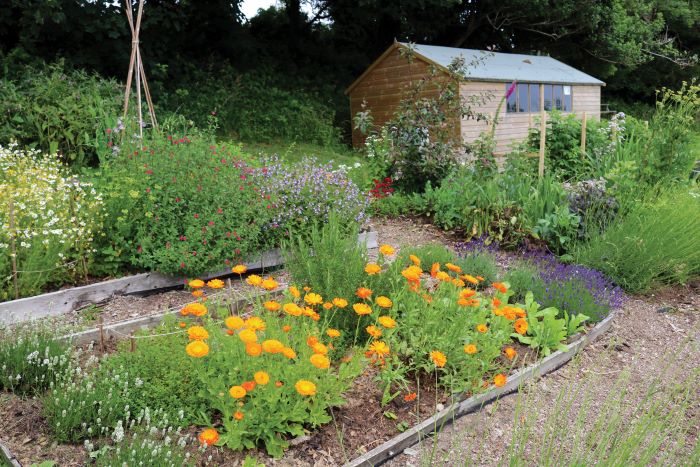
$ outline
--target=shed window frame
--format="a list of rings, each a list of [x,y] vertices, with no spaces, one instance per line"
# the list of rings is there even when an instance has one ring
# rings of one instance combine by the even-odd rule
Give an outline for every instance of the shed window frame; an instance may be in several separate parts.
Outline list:
[[[505,112],[508,114],[514,114],[519,113],[523,114],[532,113],[539,113],[541,109],[539,109],[539,90],[540,86],[549,87],[550,102],[548,106],[545,99],[545,111],[550,111],[555,110],[566,113],[574,113],[573,105],[574,99],[574,86],[569,84],[564,84],[544,83],[519,83],[511,96],[507,99]],[[524,111],[520,108],[526,108],[521,105],[521,98],[520,85],[528,84],[527,99],[527,110]],[[533,111],[535,104],[532,100],[532,88],[536,86],[538,90],[538,98],[536,103],[537,109]],[[506,92],[511,85],[511,83],[505,83]],[[560,96],[556,103],[554,101],[554,96]],[[568,89],[569,93],[568,95],[564,92]]]

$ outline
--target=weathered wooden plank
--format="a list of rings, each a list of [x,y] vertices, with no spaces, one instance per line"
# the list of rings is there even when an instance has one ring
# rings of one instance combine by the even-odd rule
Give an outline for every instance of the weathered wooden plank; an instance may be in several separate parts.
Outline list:
[[[4,466],[13,467],[22,467],[18,460],[14,456],[6,445],[0,440],[0,464]]]

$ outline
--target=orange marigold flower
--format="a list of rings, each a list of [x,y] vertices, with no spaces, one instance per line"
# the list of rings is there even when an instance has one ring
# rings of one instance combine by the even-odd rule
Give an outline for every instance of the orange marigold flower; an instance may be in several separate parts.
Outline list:
[[[294,303],[287,303],[283,305],[283,311],[288,314],[292,316],[300,316],[302,315],[304,310],[301,307]]]
[[[204,295],[204,291],[200,289],[198,289],[191,292],[191,293],[193,297],[198,298],[202,297]]]
[[[491,302],[493,306],[493,307],[497,308],[498,306],[499,308],[502,303],[502,301],[496,297],[494,297]]]
[[[179,326],[180,328],[184,328],[186,327],[186,323],[184,322],[179,322]]]
[[[192,340],[204,340],[209,338],[209,334],[205,328],[201,326],[192,326],[187,330],[189,339]]]
[[[295,286],[290,286],[288,289],[290,293],[294,298],[298,298],[300,297],[300,293],[299,289]]]
[[[192,315],[197,317],[201,317],[207,314],[207,310],[206,306],[200,303],[190,303],[185,306],[181,311],[181,315]]]
[[[503,311],[503,315],[507,320],[511,321],[515,321],[515,320],[517,316],[516,311],[516,307],[512,307],[512,306],[507,305],[501,310]]]
[[[466,274],[460,277],[462,278],[462,279],[472,284],[477,285],[479,284],[479,280],[473,276],[469,275],[470,274]]]
[[[320,369],[325,369],[329,368],[330,364],[330,360],[325,355],[319,354],[313,354],[310,358],[310,362],[316,367]]]
[[[243,329],[238,335],[240,340],[245,343],[250,343],[257,342],[257,337],[256,332],[250,329]]]
[[[500,292],[502,293],[506,293],[507,291],[507,285],[501,282],[495,282],[491,285],[495,288]]]
[[[256,384],[254,381],[246,381],[241,384],[241,388],[242,387],[248,392],[252,391],[255,388]]]
[[[478,299],[466,299],[460,298],[457,303],[461,306],[471,307],[475,307],[479,306],[480,302]]]
[[[388,355],[390,352],[390,348],[385,342],[381,341],[373,341],[369,347],[369,352],[381,357]]]
[[[451,280],[452,284],[458,287],[464,287],[465,285],[464,281],[463,281],[460,279],[455,278]]]
[[[406,394],[403,398],[405,402],[409,402],[413,401],[417,398],[417,394],[414,392],[413,392]]]
[[[199,433],[198,439],[202,445],[210,446],[218,442],[219,438],[219,433],[213,428],[206,428]]]
[[[436,262],[437,263],[433,263],[431,269],[430,273],[431,277],[435,278],[440,270],[440,264]]]
[[[393,306],[393,302],[387,297],[383,296],[379,296],[375,301],[377,305],[383,308],[390,308]]]
[[[494,378],[494,385],[497,387],[501,387],[505,385],[507,381],[507,378],[505,374],[497,374]]]
[[[219,289],[223,288],[225,284],[222,280],[218,279],[213,279],[209,281],[208,281],[206,285],[210,288],[213,289]]]
[[[234,331],[230,329],[228,329],[227,328],[226,333],[231,336],[234,335]]]
[[[477,353],[478,350],[476,345],[474,344],[468,344],[464,346],[464,352],[467,354],[471,355]]]
[[[495,316],[503,316],[504,314],[504,312],[502,308],[494,308],[492,311]]]
[[[339,308],[345,308],[348,304],[347,300],[346,300],[342,298],[338,298],[336,297],[332,301],[335,306]]]
[[[395,249],[391,246],[387,244],[385,244],[380,246],[379,251],[382,255],[387,256],[391,256],[395,254]]]
[[[396,327],[396,321],[392,318],[389,316],[381,316],[377,318],[377,322],[382,326],[389,329],[392,328]]]
[[[314,336],[309,336],[306,341],[307,345],[307,346],[312,347],[317,343],[319,342],[318,338],[317,338]]]
[[[269,339],[262,342],[262,350],[267,353],[274,354],[281,353],[284,349],[284,344],[278,340],[274,339]]]
[[[505,347],[504,351],[504,355],[510,360],[512,360],[516,355],[517,357],[517,352],[513,347],[507,346],[509,347]]]
[[[229,395],[235,399],[240,399],[244,397],[247,393],[246,389],[239,385],[235,385],[237,386],[232,386],[229,390]]]
[[[373,325],[371,325],[366,327],[366,330],[369,335],[374,338],[378,338],[381,337],[382,333],[381,329]]]
[[[418,267],[421,265],[421,261],[417,256],[413,255],[409,255],[409,258],[410,260],[413,264],[414,265]]]
[[[232,268],[232,272],[236,274],[242,275],[243,274],[248,270],[247,266],[246,266],[242,264],[237,264]]]
[[[447,361],[447,358],[442,352],[435,350],[430,352],[430,357],[431,359],[437,367],[444,367]]]
[[[245,325],[245,321],[241,318],[238,316],[228,316],[224,321],[226,327],[230,329],[235,330],[241,329]]]
[[[259,286],[262,284],[263,280],[259,275],[251,275],[247,277],[246,282],[250,285],[255,286]]]
[[[277,281],[270,277],[268,277],[268,278],[262,281],[260,285],[263,289],[268,290],[268,291],[276,289],[279,285]]]
[[[527,312],[523,309],[518,307],[514,307],[516,316],[519,318],[524,318],[527,316]]]
[[[357,303],[352,306],[357,315],[368,315],[372,313],[371,309],[367,304],[363,303]]]
[[[365,299],[369,298],[372,294],[372,290],[364,287],[361,287],[357,289],[356,294],[360,299]]]
[[[432,296],[428,294],[423,294],[422,298],[428,303],[431,303],[432,301]]]
[[[289,325],[284,325],[283,328],[282,328],[285,333],[290,331],[293,328]]]
[[[525,335],[528,329],[528,324],[527,320],[523,318],[520,318],[515,321],[514,326],[515,330],[518,334]]]
[[[472,289],[468,288],[464,288],[466,289],[461,290],[459,294],[460,299],[461,298],[466,298],[464,299],[470,298],[476,295],[476,291]]]
[[[435,277],[439,280],[441,281],[445,281],[446,282],[451,280],[451,279],[450,275],[446,272],[442,271],[438,271]]]
[[[234,418],[239,421],[244,419],[244,414],[240,411],[236,411],[234,414]]]
[[[278,388],[283,386],[283,383],[280,381],[276,381],[275,384],[276,388],[277,386]]]
[[[365,272],[369,275],[374,275],[378,273],[382,270],[381,266],[375,263],[368,263],[365,268]]]
[[[203,287],[205,284],[203,280],[199,279],[196,279],[189,281],[188,286],[195,289]]]
[[[312,290],[311,287],[307,286],[305,286],[304,285],[303,290],[308,293],[309,292]]]
[[[322,354],[324,355],[328,353],[328,347],[323,344],[319,342],[318,342],[311,347],[313,352],[317,354]]]
[[[323,299],[320,294],[314,293],[307,293],[304,297],[304,301],[308,304],[313,306],[316,305],[323,303]]]
[[[261,355],[263,350],[261,345],[255,342],[248,342],[250,343],[246,343],[246,347],[245,348],[246,354],[253,357],[257,357]]]
[[[303,396],[314,396],[316,393],[316,386],[313,382],[306,380],[300,380],[295,383],[295,388],[298,393]]]
[[[484,324],[479,324],[476,326],[476,330],[481,333],[486,333],[488,330],[488,326]]]
[[[264,331],[266,328],[266,324],[264,320],[257,316],[253,316],[245,320],[245,328],[254,331]]]
[[[199,340],[195,340],[190,342],[186,347],[186,353],[190,356],[196,358],[200,358],[206,356],[209,352],[209,346],[204,342]]]
[[[278,302],[273,300],[268,300],[270,301],[265,301],[263,304],[264,308],[269,311],[272,312],[278,311],[281,307],[281,306]]]
[[[259,385],[265,385],[269,383],[270,378],[268,373],[264,371],[258,371],[254,374],[254,378],[255,382]]]
[[[485,280],[485,278],[481,276],[476,276],[476,279],[481,282]]]
[[[422,271],[418,266],[412,265],[403,270],[402,270],[401,274],[410,282],[419,282]]]
[[[336,338],[340,336],[341,334],[341,332],[339,330],[331,328],[329,328],[326,332],[327,335],[332,338]]]
[[[455,273],[460,274],[462,273],[462,269],[459,266],[448,262],[448,263],[445,264],[446,268]]]
[[[286,358],[291,359],[292,359],[296,358],[297,354],[296,353],[293,349],[289,347],[285,347],[282,352],[282,353]]]
[[[323,307],[325,310],[329,310],[333,308],[333,304],[330,302],[326,302],[323,305]]]

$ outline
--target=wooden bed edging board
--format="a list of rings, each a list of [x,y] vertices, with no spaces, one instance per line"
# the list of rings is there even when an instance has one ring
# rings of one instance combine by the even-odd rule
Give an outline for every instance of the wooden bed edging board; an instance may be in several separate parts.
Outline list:
[[[486,392],[454,403],[415,426],[384,443],[376,448],[345,464],[344,467],[362,467],[379,465],[400,454],[406,449],[419,442],[421,438],[441,430],[444,425],[461,416],[479,410],[484,406],[505,395],[517,391],[520,386],[530,380],[547,374],[559,368],[568,362],[583,348],[603,335],[611,326],[616,313],[613,311],[581,338],[568,345],[569,349],[565,351],[557,351],[535,364],[519,370],[508,378],[507,383],[502,387],[492,389]]]
[[[4,445],[0,439],[0,464],[4,466],[18,467],[22,467],[18,460],[14,457],[10,450]]]
[[[170,288],[181,286],[185,283],[185,278],[168,276],[155,272],[132,275],[125,277],[25,298],[0,303],[0,325],[27,321],[64,314],[85,305],[98,303],[116,295],[125,295],[151,293]],[[279,266],[283,264],[283,259],[279,248],[262,253],[256,260],[245,263],[248,269],[252,271]],[[359,243],[366,243],[368,248],[376,248],[378,244],[376,231],[362,232],[357,239]],[[207,280],[217,277],[232,275],[230,268],[205,275],[202,279]]]

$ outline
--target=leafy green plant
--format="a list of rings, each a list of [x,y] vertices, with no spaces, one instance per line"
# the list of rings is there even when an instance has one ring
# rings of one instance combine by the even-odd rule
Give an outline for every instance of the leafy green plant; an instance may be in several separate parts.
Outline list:
[[[551,250],[555,253],[560,254],[566,251],[575,239],[580,220],[579,216],[570,212],[568,205],[557,206],[555,211],[538,220],[532,232],[534,237],[546,241]]]
[[[530,292],[526,294],[524,308],[527,313],[527,335],[523,335],[518,333],[513,333],[512,337],[516,338],[522,343],[540,351],[544,356],[548,356],[552,351],[561,350],[567,350],[568,348],[563,342],[568,335],[567,320],[557,318],[559,311],[555,308],[551,307],[540,309],[540,305],[534,301],[533,294]]]
[[[538,299],[542,300],[542,296],[539,292],[545,289],[543,280],[540,276],[540,271],[538,267],[531,262],[521,260],[516,262],[507,269],[503,276],[503,281],[509,283],[513,292],[512,299],[517,302],[523,301],[528,291],[536,291]]]
[[[181,434],[170,429],[171,427],[160,427],[158,423],[152,424],[148,421],[143,426],[139,426],[130,433],[125,433],[123,425],[119,423],[111,435],[113,444],[105,444],[97,448],[88,443],[88,447],[93,446],[88,456],[90,462],[97,466],[104,467],[110,467],[118,465],[156,465],[166,467],[192,466],[196,464],[189,453],[185,452],[184,447],[190,436]]]
[[[583,323],[589,320],[589,317],[581,313],[569,315],[567,312],[564,312],[564,318],[567,324],[567,335],[571,336],[575,334],[584,330]]]
[[[498,270],[495,255],[487,249],[475,247],[475,248],[461,250],[458,244],[457,249],[458,253],[461,253],[455,263],[459,266],[465,274],[469,274],[473,276],[479,276],[483,278],[482,284],[490,284],[496,281],[497,274]]]

